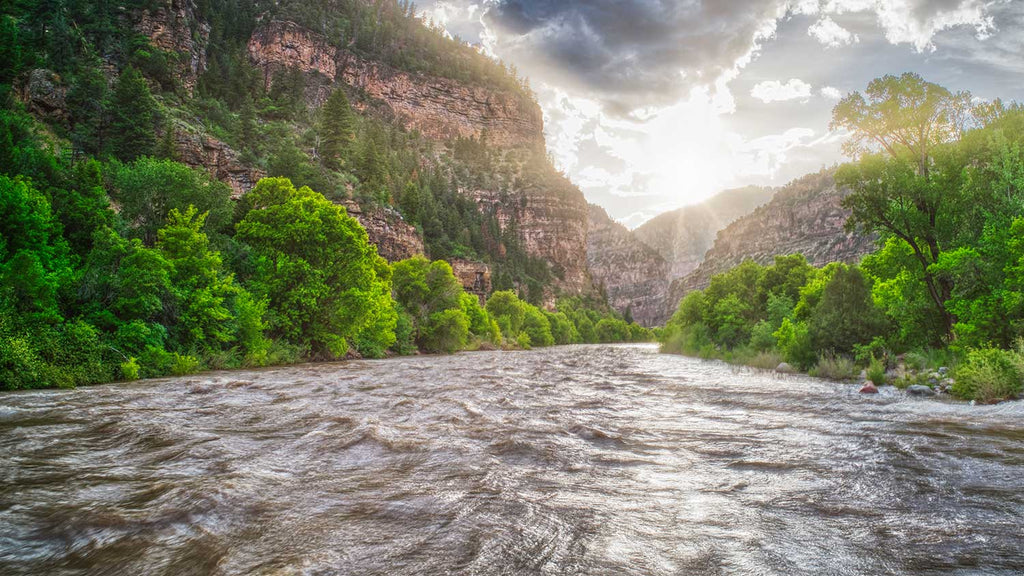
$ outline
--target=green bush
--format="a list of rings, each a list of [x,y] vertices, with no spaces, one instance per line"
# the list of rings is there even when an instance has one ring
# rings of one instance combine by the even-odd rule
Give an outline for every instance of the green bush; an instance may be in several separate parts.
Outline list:
[[[867,368],[866,373],[868,379],[877,386],[885,385],[886,381],[886,368],[883,362],[876,357],[872,356]]]
[[[129,381],[138,380],[140,376],[140,367],[136,358],[132,357],[120,364],[121,375],[123,379]]]
[[[990,403],[1012,398],[1021,393],[1024,380],[1024,350],[1010,351],[992,348],[970,350],[956,370],[952,393],[960,398],[974,400],[985,403]]]
[[[856,372],[856,366],[852,360],[844,356],[837,355],[833,353],[825,353],[820,356],[816,365],[809,372],[810,376],[821,378],[835,380],[845,380],[853,378]]]
[[[421,339],[422,347],[426,352],[451,354],[466,347],[469,330],[469,321],[463,311],[459,308],[453,308],[432,314],[429,322],[422,332]]]

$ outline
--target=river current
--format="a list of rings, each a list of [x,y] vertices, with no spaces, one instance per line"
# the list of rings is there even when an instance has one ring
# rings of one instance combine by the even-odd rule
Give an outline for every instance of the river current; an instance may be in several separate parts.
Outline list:
[[[0,575],[301,575],[542,574],[733,575],[1024,574],[1024,402],[985,406],[909,397],[889,387],[876,396],[859,395],[856,386],[732,367],[720,363],[659,354],[653,345],[560,347],[528,352],[484,352],[217,373],[68,390],[0,394]]]

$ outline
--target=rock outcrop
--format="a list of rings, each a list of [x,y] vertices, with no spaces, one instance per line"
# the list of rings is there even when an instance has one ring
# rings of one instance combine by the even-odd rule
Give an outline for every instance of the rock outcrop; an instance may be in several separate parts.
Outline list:
[[[191,95],[200,75],[206,70],[207,60],[207,48],[210,32],[209,24],[196,17],[196,0],[156,0],[154,8],[140,11],[134,19],[134,30],[148,37],[155,47],[178,54],[178,76],[183,86]]]
[[[60,121],[67,118],[66,98],[67,92],[67,87],[56,73],[50,70],[40,68],[31,70],[22,78],[17,87],[17,94],[31,112],[41,117]]]
[[[670,309],[688,292],[705,288],[713,275],[725,271],[750,258],[760,264],[770,264],[776,255],[802,253],[813,266],[822,266],[831,262],[855,263],[874,249],[874,237],[845,231],[844,226],[849,214],[839,203],[850,191],[836,187],[833,170],[824,170],[795,180],[779,190],[770,202],[744,217],[737,220],[719,232],[714,244],[699,267],[685,278],[674,281],[670,293]]]
[[[591,275],[595,284],[604,289],[610,305],[624,315],[628,310],[635,321],[649,327],[665,323],[669,265],[661,255],[641,241],[627,228],[611,219],[602,207],[589,205],[589,227],[587,241],[587,259]]]
[[[775,191],[769,188],[751,186],[722,192],[703,202],[659,215],[640,226],[633,232],[639,239],[656,250],[670,264],[669,279],[681,278],[696,270],[703,260],[706,252],[714,243],[717,232],[739,218],[748,214],[771,199]]]
[[[232,197],[236,199],[253,188],[265,174],[260,170],[241,162],[238,153],[225,143],[207,135],[191,131],[181,125],[174,129],[174,142],[181,162],[195,168],[204,168],[215,178],[228,184],[232,190]]]
[[[251,38],[248,47],[250,59],[262,71],[268,87],[277,71],[289,67],[297,68],[326,82],[311,82],[313,103],[320,103],[329,93],[330,83],[342,82],[352,87],[409,129],[417,130],[429,139],[443,141],[458,137],[480,137],[486,132],[488,142],[498,147],[543,147],[543,121],[539,106],[533,101],[518,94],[477,86],[466,85],[450,79],[400,71],[379,62],[366,60],[346,50],[334,48],[323,36],[304,29],[292,22],[272,21],[258,28]]]
[[[477,261],[458,258],[452,258],[450,262],[455,276],[459,281],[467,293],[475,295],[483,305],[492,288],[490,267],[485,263]]]
[[[414,227],[407,223],[399,213],[390,208],[379,208],[366,212],[354,201],[343,203],[349,215],[355,217],[366,230],[370,241],[377,246],[378,254],[390,262],[394,262],[415,256],[424,254],[424,246],[422,240]]]

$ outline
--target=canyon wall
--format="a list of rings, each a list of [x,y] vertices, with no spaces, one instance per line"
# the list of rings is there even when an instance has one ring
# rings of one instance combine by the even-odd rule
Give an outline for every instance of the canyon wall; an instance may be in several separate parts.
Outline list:
[[[802,253],[813,266],[822,266],[831,262],[855,263],[875,248],[875,237],[846,231],[844,227],[849,214],[839,203],[850,191],[837,187],[834,178],[834,170],[824,170],[795,180],[779,190],[770,202],[744,217],[737,220],[719,232],[713,245],[698,268],[687,276],[672,283],[669,298],[670,310],[687,292],[706,288],[712,276],[725,271],[749,258],[760,264],[770,264],[775,256]]]
[[[287,67],[295,67],[309,74],[320,76],[326,82],[312,83],[314,91],[310,98],[318,105],[328,96],[331,83],[343,82],[383,108],[409,130],[417,130],[429,139],[443,141],[458,137],[479,138],[486,132],[488,143],[500,147],[543,147],[543,121],[540,108],[535,102],[520,95],[478,86],[469,86],[450,79],[400,71],[381,63],[364,59],[347,50],[334,48],[324,37],[286,21],[273,21],[261,26],[255,31],[248,45],[249,58],[263,72],[264,80],[269,87],[276,72]]]
[[[594,283],[605,292],[611,307],[624,314],[628,311],[636,322],[649,327],[663,324],[667,318],[665,314],[667,293],[669,285],[669,264],[661,255],[641,241],[623,225],[613,221],[601,207],[590,205],[588,210],[587,261]]]
[[[672,279],[684,277],[697,269],[704,259],[705,254],[714,244],[717,232],[739,218],[748,214],[771,199],[774,193],[774,189],[752,186],[722,192],[703,202],[661,214],[650,220],[633,231],[636,237],[657,251],[670,265],[668,278]]]

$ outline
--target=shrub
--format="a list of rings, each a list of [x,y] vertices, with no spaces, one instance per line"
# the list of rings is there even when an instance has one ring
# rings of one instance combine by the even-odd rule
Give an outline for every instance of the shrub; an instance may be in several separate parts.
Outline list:
[[[778,347],[785,361],[801,369],[806,370],[816,364],[817,358],[807,326],[804,322],[794,322],[787,318],[783,322],[779,329],[773,334],[778,342]]]
[[[782,358],[778,352],[774,351],[760,351],[745,363],[752,367],[765,370],[773,370],[782,362]]]
[[[431,315],[429,322],[423,330],[421,337],[423,349],[428,352],[451,354],[466,347],[469,330],[469,321],[463,311],[458,308],[451,308]]]
[[[883,362],[872,355],[866,372],[868,380],[877,386],[885,385],[886,381],[886,368]]]
[[[1021,392],[1024,379],[1024,355],[1019,351],[1007,351],[993,348],[969,350],[964,360],[957,368],[955,382],[952,388],[953,394],[961,398],[976,400],[987,404],[1014,397]]]
[[[518,347],[524,350],[531,350],[531,340],[529,336],[526,332],[521,332],[516,339],[516,343]]]
[[[820,356],[815,367],[810,370],[809,374],[815,377],[836,380],[846,380],[854,377],[855,373],[856,367],[853,361],[845,356],[837,355],[833,353],[825,353]]]
[[[174,353],[170,371],[174,376],[181,376],[191,374],[199,371],[201,364],[198,359],[190,355],[185,355]]]
[[[120,367],[122,378],[127,381],[137,380],[140,376],[140,367],[136,358],[132,357],[120,364]]]

